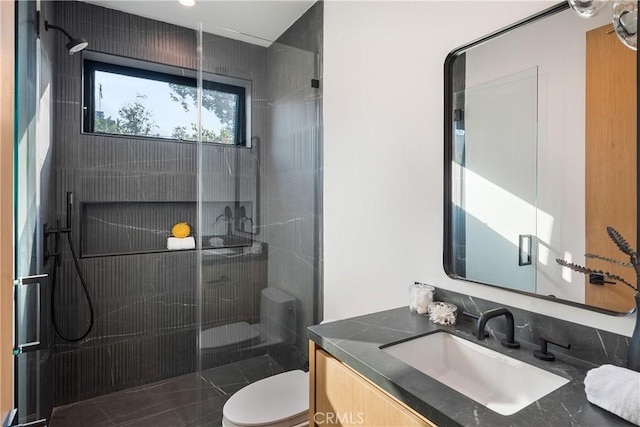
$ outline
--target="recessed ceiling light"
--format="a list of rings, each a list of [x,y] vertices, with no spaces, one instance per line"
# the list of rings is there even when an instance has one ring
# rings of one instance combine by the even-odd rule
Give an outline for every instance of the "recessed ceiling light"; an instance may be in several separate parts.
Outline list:
[[[194,6],[196,4],[196,0],[179,0],[180,4],[184,5],[185,6]]]

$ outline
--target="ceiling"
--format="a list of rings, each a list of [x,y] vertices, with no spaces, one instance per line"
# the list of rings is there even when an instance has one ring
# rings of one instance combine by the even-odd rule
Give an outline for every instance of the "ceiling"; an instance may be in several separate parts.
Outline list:
[[[262,46],[268,46],[274,41],[315,3],[315,0],[295,0],[275,1],[253,0],[198,0],[194,7],[185,7],[176,0],[140,0],[134,1],[112,0],[85,0],[85,2],[189,28],[197,29],[197,22],[202,21],[203,31]]]

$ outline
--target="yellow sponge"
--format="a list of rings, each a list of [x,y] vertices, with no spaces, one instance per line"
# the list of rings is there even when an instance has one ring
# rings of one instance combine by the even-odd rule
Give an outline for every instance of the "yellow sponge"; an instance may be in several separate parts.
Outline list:
[[[173,236],[177,238],[185,238],[189,236],[191,232],[191,229],[187,222],[181,222],[183,223],[178,223],[173,226],[171,231]]]

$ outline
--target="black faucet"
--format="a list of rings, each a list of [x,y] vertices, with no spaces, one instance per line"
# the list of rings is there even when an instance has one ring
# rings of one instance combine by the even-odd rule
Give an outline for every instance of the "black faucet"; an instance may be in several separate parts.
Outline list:
[[[506,319],[506,339],[501,340],[501,345],[508,348],[519,348],[520,346],[519,342],[515,341],[514,336],[514,318],[511,312],[507,308],[502,307],[490,310],[489,310],[481,314],[477,321],[477,325],[476,338],[480,340],[485,339],[485,326],[489,319],[504,315]]]
[[[224,215],[226,219],[227,223],[227,235],[230,236],[233,234],[233,220],[232,222],[233,216],[232,211],[230,207],[226,206],[224,210]]]
[[[227,224],[227,236],[231,236],[233,233],[233,214],[231,209],[228,205],[224,209],[224,213],[221,214],[217,216],[213,224],[214,231],[216,225],[218,221],[224,218]]]

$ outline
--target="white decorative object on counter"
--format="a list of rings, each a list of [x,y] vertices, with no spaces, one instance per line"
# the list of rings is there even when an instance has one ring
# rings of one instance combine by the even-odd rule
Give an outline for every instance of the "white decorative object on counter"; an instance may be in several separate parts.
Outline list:
[[[428,309],[433,300],[435,289],[433,286],[418,282],[416,282],[409,287],[410,295],[410,301],[409,305],[410,311],[422,315],[428,314]]]
[[[445,326],[453,325],[456,323],[457,313],[457,307],[453,304],[445,302],[433,302],[429,307],[429,317],[432,322],[438,324]]]

